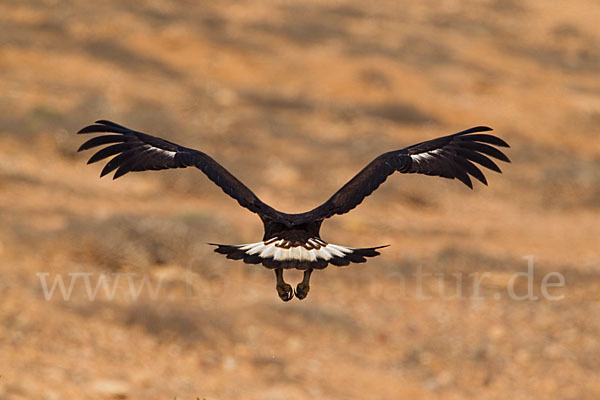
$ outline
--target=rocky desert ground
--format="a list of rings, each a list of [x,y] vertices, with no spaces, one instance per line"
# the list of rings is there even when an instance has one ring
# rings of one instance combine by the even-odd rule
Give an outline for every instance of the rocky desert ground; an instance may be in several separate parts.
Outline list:
[[[0,399],[523,399],[596,399],[600,397],[600,30],[600,3],[590,0],[355,1],[109,1],[4,0],[0,7]],[[238,244],[261,240],[262,223],[194,169],[133,173],[116,180],[98,177],[102,166],[85,164],[92,153],[76,153],[84,138],[74,132],[97,119],[108,119],[209,153],[277,210],[303,212],[321,203],[378,154],[478,125],[488,125],[511,145],[502,175],[487,171],[489,187],[476,183],[473,191],[458,182],[424,176],[394,175],[355,211],[326,221],[321,234],[326,241],[356,247],[391,244],[369,263],[314,273],[308,298],[284,303],[277,297],[273,272],[231,261],[213,252],[207,242]],[[293,271],[285,277],[295,284],[302,275]]]

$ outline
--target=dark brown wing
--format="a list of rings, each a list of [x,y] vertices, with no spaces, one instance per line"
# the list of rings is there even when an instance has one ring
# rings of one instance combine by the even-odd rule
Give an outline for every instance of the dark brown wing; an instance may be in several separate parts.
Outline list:
[[[385,181],[387,177],[396,171],[403,173],[418,173],[452,179],[456,178],[472,189],[471,176],[487,185],[486,178],[476,164],[480,165],[500,173],[500,169],[489,157],[495,158],[506,162],[510,162],[506,155],[493,146],[510,147],[507,143],[493,135],[476,133],[492,130],[491,128],[479,126],[451,135],[420,143],[403,149],[382,154],[370,163],[323,204],[311,211],[298,215],[296,223],[327,218],[337,214],[344,214],[356,207]]]
[[[205,153],[178,145],[174,143],[140,132],[135,131],[109,121],[101,120],[80,130],[78,134],[95,133],[111,133],[107,135],[97,136],[82,144],[78,151],[81,151],[104,145],[109,145],[97,151],[89,160],[88,164],[96,162],[114,156],[104,167],[100,175],[103,176],[116,170],[113,180],[132,171],[156,170],[194,166],[203,172],[227,194],[239,202],[239,204],[253,212],[278,220],[280,219],[279,213],[264,203],[246,186],[217,162]]]

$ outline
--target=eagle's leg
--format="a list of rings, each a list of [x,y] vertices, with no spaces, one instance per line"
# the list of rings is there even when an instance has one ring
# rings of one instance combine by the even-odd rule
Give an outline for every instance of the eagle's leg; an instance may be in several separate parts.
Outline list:
[[[303,280],[297,285],[296,289],[295,294],[298,299],[304,299],[307,295],[310,289],[310,287],[309,283],[311,274],[314,270],[311,268],[304,271]]]
[[[279,296],[282,300],[287,302],[293,298],[294,294],[291,285],[287,284],[283,279],[283,270],[280,268],[274,270],[275,271],[277,282],[276,288]]]

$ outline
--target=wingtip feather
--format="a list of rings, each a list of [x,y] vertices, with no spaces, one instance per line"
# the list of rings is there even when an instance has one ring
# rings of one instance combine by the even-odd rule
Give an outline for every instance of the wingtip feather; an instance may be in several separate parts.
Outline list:
[[[98,132],[97,128],[99,127],[96,125],[89,125],[80,129],[77,133],[78,134],[94,133]]]
[[[112,178],[113,181],[121,177],[130,171],[126,171],[124,172],[119,168],[114,174]]]
[[[458,135],[463,135],[471,133],[483,132],[488,131],[492,131],[493,129],[487,126],[476,126],[465,130],[458,133]]]
[[[465,177],[461,177],[457,176],[457,178],[469,188],[472,190],[473,190],[473,184],[468,174],[465,173]]]

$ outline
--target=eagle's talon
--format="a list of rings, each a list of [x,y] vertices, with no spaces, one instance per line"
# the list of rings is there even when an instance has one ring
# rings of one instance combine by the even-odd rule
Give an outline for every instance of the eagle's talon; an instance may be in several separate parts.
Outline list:
[[[278,284],[276,288],[279,296],[282,300],[286,302],[291,300],[294,296],[294,293],[291,285],[285,283],[280,285],[279,286]]]
[[[307,295],[310,289],[310,286],[301,282],[297,286],[295,292],[296,297],[301,300],[305,298],[306,298]]]

